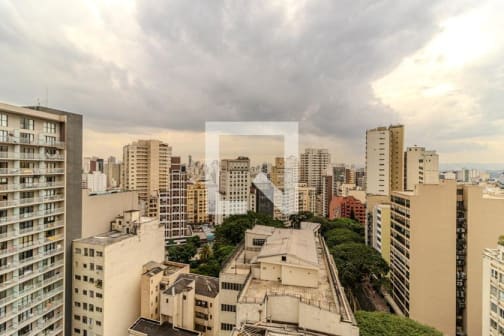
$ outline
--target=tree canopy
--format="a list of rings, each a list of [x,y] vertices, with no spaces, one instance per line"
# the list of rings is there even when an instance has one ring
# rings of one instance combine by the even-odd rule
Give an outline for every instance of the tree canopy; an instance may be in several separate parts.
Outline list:
[[[358,324],[360,332],[360,336],[401,336],[405,335],[412,336],[442,336],[442,333],[430,327],[426,326],[407,318],[387,313],[377,312],[373,312],[357,311],[355,314]]]

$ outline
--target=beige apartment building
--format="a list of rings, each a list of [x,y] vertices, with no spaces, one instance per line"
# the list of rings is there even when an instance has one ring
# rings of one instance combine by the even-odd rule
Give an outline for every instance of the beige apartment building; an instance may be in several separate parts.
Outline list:
[[[251,184],[250,165],[250,160],[246,157],[239,157],[236,159],[227,159],[221,160],[219,175],[219,188],[220,200],[217,205],[219,212],[216,218],[217,224],[222,223],[223,219],[234,214],[244,214],[249,210],[250,202],[250,188]]]
[[[497,336],[504,334],[504,246],[504,236],[500,235],[497,248],[489,248],[484,250],[483,259],[482,288],[482,329],[480,335]]]
[[[308,212],[315,213],[317,204],[316,199],[316,191],[315,187],[308,187],[305,183],[300,183],[297,188],[298,196],[298,208],[300,212]]]
[[[177,328],[196,331],[204,335],[211,336],[219,335],[219,282],[218,278],[189,273],[189,265],[171,262],[160,263],[151,261],[144,266],[144,272],[142,276],[141,303],[141,318],[156,321],[161,325],[167,324]]]
[[[9,336],[20,335],[63,335],[66,319],[69,315],[71,303],[65,295],[71,275],[71,264],[68,256],[71,240],[78,237],[81,229],[81,205],[80,180],[82,160],[82,116],[39,106],[35,107],[19,107],[0,103],[0,334]]]
[[[439,155],[434,151],[428,151],[423,147],[413,146],[415,147],[408,147],[405,153],[405,169],[404,190],[413,190],[416,184],[439,184]]]
[[[159,213],[158,193],[162,190],[166,190],[169,186],[169,170],[171,162],[172,148],[168,144],[158,140],[139,140],[123,147],[123,163],[122,180],[124,189],[137,191],[139,196],[144,214],[150,217],[156,217]]]
[[[504,192],[476,185],[457,185],[455,181],[448,180],[436,185],[418,184],[414,191],[393,193],[391,199],[391,271],[392,297],[403,313],[411,318],[435,327],[448,335],[477,335],[481,333],[482,323],[482,315],[481,304],[483,295],[482,288],[482,253],[501,233],[504,220]],[[437,310],[431,309],[435,301]]]
[[[73,241],[73,288],[72,292],[73,305],[72,328],[71,335],[79,336],[86,335],[117,335],[126,334],[129,328],[136,320],[140,314],[141,277],[143,265],[150,260],[164,260],[164,247],[163,228],[157,218],[147,217],[141,217],[139,210],[130,210],[115,218],[111,225],[111,230],[104,233]]]
[[[209,219],[208,210],[208,192],[205,181],[200,180],[195,182],[188,182],[187,187],[187,222],[191,224],[199,224],[208,223]]]
[[[239,246],[223,267],[220,274],[220,335],[230,335],[235,332],[261,327],[271,332],[280,329],[279,334],[301,333],[307,330],[316,335],[358,335],[359,331],[343,290],[338,278],[336,267],[323,239],[319,234],[319,224],[302,222],[301,229],[286,229],[257,225],[252,229],[246,231],[244,244]]]
[[[372,236],[373,240],[371,245],[379,252],[384,260],[390,265],[391,233],[391,209],[390,204],[376,204],[373,209],[373,215],[374,231]]]

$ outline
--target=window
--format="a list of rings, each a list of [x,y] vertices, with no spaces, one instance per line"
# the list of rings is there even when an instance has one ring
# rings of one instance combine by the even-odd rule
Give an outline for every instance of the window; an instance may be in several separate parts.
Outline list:
[[[7,114],[2,113],[1,115],[0,113],[0,126],[5,127],[9,126],[8,125],[8,118]]]
[[[283,261],[287,261],[287,256],[281,256],[281,260]]]
[[[232,312],[236,312],[236,305],[222,304],[221,305],[221,311]]]
[[[56,133],[56,123],[52,122],[45,122],[44,125],[44,132],[47,133]]]
[[[239,291],[243,288],[243,285],[238,283],[236,283],[222,282],[222,289],[228,290],[232,290]]]
[[[195,313],[195,317],[201,319],[208,320],[208,315],[203,313],[199,312],[196,311]]]
[[[228,331],[232,331],[234,327],[234,325],[232,324],[225,323],[221,323],[221,330]]]
[[[0,131],[0,141],[4,141],[4,142],[8,141],[8,132],[4,130]]]
[[[263,246],[265,242],[265,239],[254,238],[253,241],[253,245],[256,246]]]
[[[206,331],[206,327],[202,325],[198,324],[195,324],[195,330],[197,331],[204,332]]]
[[[34,130],[34,121],[33,119],[23,118],[21,120],[21,126],[20,124],[21,129]]]

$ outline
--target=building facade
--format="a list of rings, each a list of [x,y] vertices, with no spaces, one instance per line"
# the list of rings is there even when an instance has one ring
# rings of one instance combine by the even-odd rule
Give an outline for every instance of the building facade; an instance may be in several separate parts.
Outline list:
[[[366,217],[366,207],[364,203],[352,196],[334,196],[331,200],[329,207],[329,211],[328,215],[329,219],[344,218],[348,218],[353,219],[364,225]]]
[[[485,249],[483,256],[482,293],[482,329],[480,335],[496,336],[504,334],[504,290],[502,289],[504,282],[504,237],[500,235],[497,248],[492,248]]]
[[[434,151],[426,151],[424,147],[419,147],[415,146],[413,147],[408,147],[405,153],[405,169],[404,190],[414,190],[415,185],[420,184],[439,184],[439,155]]]
[[[86,335],[117,335],[126,334],[129,328],[140,315],[141,302],[140,297],[142,266],[150,260],[163,260],[165,254],[164,249],[163,227],[156,218],[148,217],[141,217],[139,210],[131,210],[116,218],[111,224],[111,231],[81,239],[75,240],[73,244],[73,289],[71,293],[73,300],[73,310],[71,335],[79,336]]]
[[[219,175],[219,188],[220,200],[219,205],[220,215],[217,216],[219,224],[223,219],[233,214],[243,214],[248,211],[250,204],[250,189],[251,183],[250,166],[250,162],[249,158],[243,157],[239,157],[236,159],[225,159],[221,161]]]
[[[293,328],[293,332],[309,329],[311,333],[322,333],[326,335],[358,335],[359,331],[338,278],[334,262],[318,232],[320,225],[313,223],[301,223],[301,229],[282,229],[259,225],[246,231],[244,244],[238,247],[223,267],[220,274],[220,335],[229,335],[246,325],[270,327]]]
[[[157,217],[159,214],[159,192],[168,190],[169,184],[169,172],[172,152],[172,148],[168,144],[158,140],[139,140],[123,147],[123,168],[122,177],[124,189],[137,191],[141,202],[141,209],[144,215],[151,217]]]
[[[68,307],[64,294],[71,264],[67,255],[68,241],[79,235],[81,225],[80,182],[82,159],[82,116],[39,106],[24,108],[0,103],[0,314],[0,335],[22,335],[51,333],[55,335],[64,335],[64,317]]]
[[[201,224],[209,222],[208,205],[208,192],[205,181],[202,180],[194,182],[187,182],[187,222],[191,224]]]

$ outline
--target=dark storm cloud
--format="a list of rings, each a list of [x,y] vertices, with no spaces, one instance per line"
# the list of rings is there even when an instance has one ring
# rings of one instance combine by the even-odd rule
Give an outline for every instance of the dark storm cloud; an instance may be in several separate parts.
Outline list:
[[[19,104],[34,104],[38,97],[44,104],[45,88],[49,87],[49,99],[62,108],[82,113],[86,116],[89,127],[104,131],[122,131],[136,127],[156,127],[168,129],[203,130],[205,121],[289,120],[300,121],[301,130],[306,133],[329,135],[342,139],[363,139],[363,129],[394,121],[394,112],[374,97],[370,83],[388,73],[406,56],[422,47],[437,31],[440,19],[458,13],[452,2],[419,0],[415,1],[308,1],[290,18],[283,2],[261,1],[182,1],[148,0],[136,3],[136,16],[123,25],[137,25],[140,32],[132,45],[141,50],[123,49],[123,53],[132,54],[126,65],[99,57],[74,41],[70,41],[66,34],[73,21],[77,24],[85,24],[78,15],[86,10],[83,5],[66,8],[63,15],[60,7],[41,9],[24,3],[14,2],[1,5],[0,41],[1,63],[0,99]],[[106,26],[111,19],[105,11],[100,15]],[[43,20],[47,13],[54,13],[53,19]],[[102,36],[92,36],[99,42]],[[291,1],[296,6],[303,2]]]

